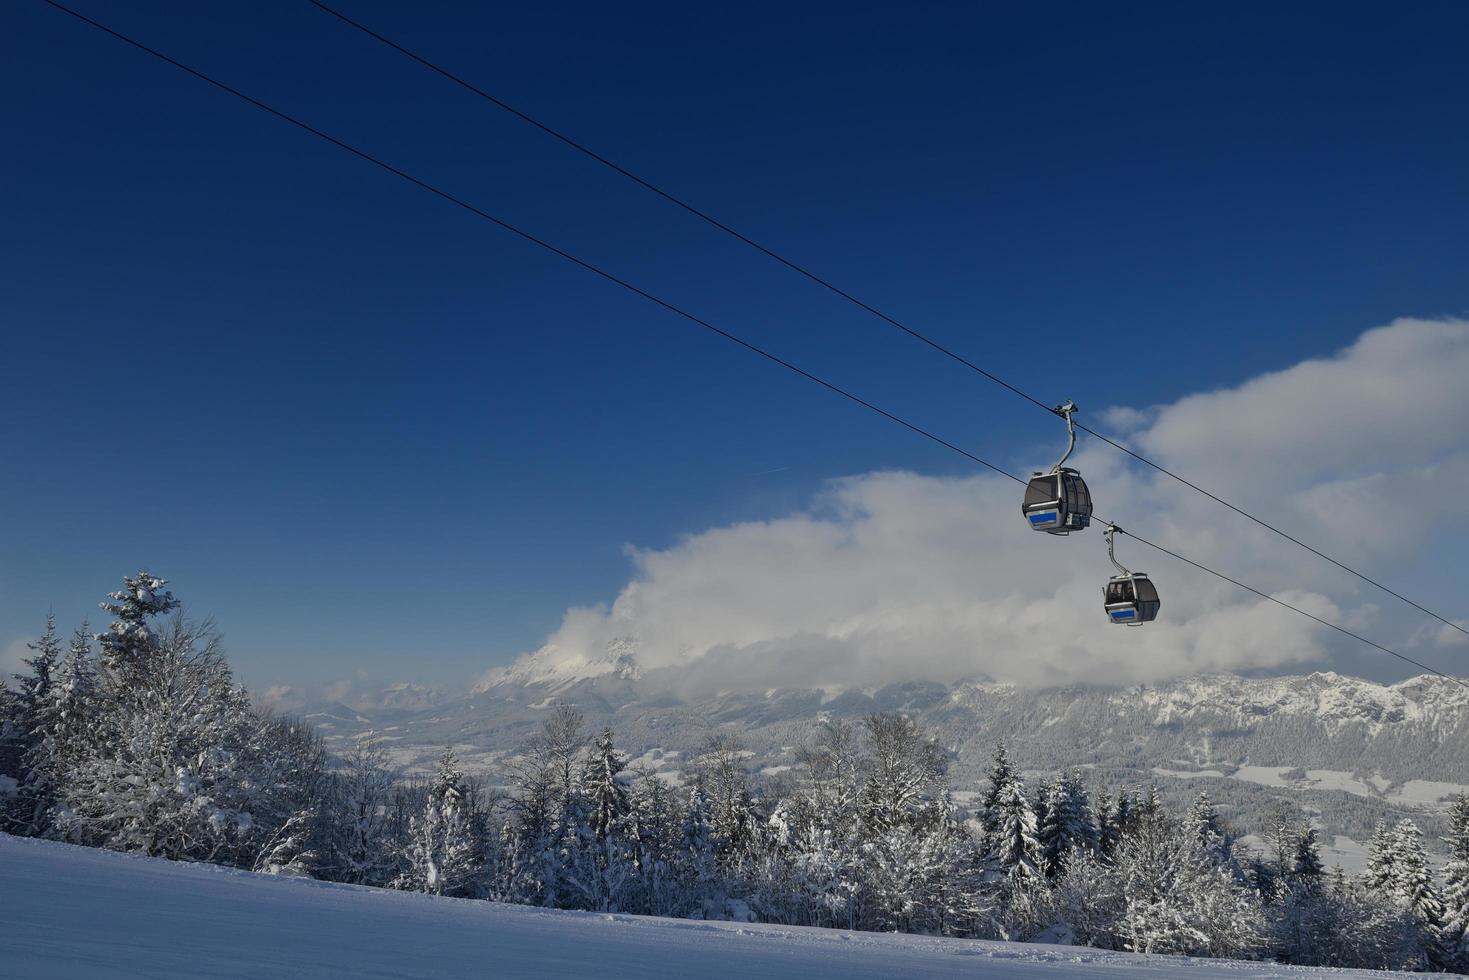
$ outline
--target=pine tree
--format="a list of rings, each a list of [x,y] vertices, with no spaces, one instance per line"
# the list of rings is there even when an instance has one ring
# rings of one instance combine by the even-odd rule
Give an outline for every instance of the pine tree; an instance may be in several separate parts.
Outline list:
[[[1157,784],[1150,782],[1146,795],[1136,807],[1137,820],[1147,822],[1154,822],[1163,818],[1164,810]]]
[[[595,743],[585,771],[583,783],[583,794],[589,803],[591,828],[598,841],[605,841],[619,830],[628,813],[629,808],[627,791],[618,778],[626,763],[614,746],[611,728],[606,726]]]
[[[21,778],[21,758],[23,747],[20,736],[20,721],[18,700],[6,684],[4,678],[0,676],[0,828],[10,827],[9,816]]]
[[[1394,896],[1399,903],[1416,921],[1422,930],[1424,949],[1424,966],[1435,967],[1444,959],[1441,931],[1444,921],[1444,910],[1421,839],[1421,832],[1414,821],[1405,817],[1394,828],[1392,836],[1396,853],[1394,881]]]
[[[1200,791],[1190,805],[1185,817],[1185,826],[1199,841],[1206,850],[1214,854],[1221,863],[1227,860],[1231,848],[1217,811],[1206,791]]]
[[[1136,797],[1130,794],[1124,789],[1120,789],[1117,796],[1113,823],[1114,847],[1135,831],[1138,824],[1137,802]]]
[[[681,905],[683,898],[678,884],[677,865],[682,832],[673,789],[652,771],[641,771],[629,798],[629,821],[635,871],[641,883],[640,912],[653,915],[676,915],[686,910]]]
[[[1042,869],[1048,878],[1054,879],[1060,875],[1068,855],[1075,849],[1095,850],[1098,846],[1099,832],[1091,814],[1090,802],[1081,780],[1080,770],[1073,770],[1068,773],[1059,773],[1047,794],[1048,804],[1044,817],[1039,820],[1039,835]]]
[[[1098,831],[1098,848],[1100,853],[1104,855],[1113,853],[1120,839],[1119,815],[1112,798],[1105,789],[1098,791],[1095,808],[1095,820]]]
[[[0,826],[18,835],[37,835],[45,830],[54,791],[56,774],[50,758],[55,745],[55,682],[61,666],[63,647],[57,634],[54,614],[48,614],[44,633],[38,642],[26,644],[34,654],[23,662],[30,671],[13,675],[17,683],[15,722],[19,762],[15,797],[0,815],[8,817]]]
[[[1003,740],[997,743],[988,777],[989,783],[979,811],[979,815],[983,835],[988,839],[998,833],[1002,818],[1001,799],[1008,794],[1010,787],[1019,781],[1019,774],[1009,760]]]
[[[1295,845],[1290,873],[1291,886],[1314,894],[1320,890],[1325,870],[1320,858],[1317,831],[1307,822],[1303,822],[1295,836]]]
[[[1444,873],[1444,885],[1442,899],[1444,908],[1441,935],[1443,946],[1444,965],[1447,969],[1469,973],[1469,795],[1460,794],[1455,800],[1450,810],[1448,835],[1443,839],[1448,846],[1448,863]]]
[[[1041,851],[1034,813],[1019,780],[1015,778],[1006,783],[995,805],[996,828],[990,839],[992,851],[998,864],[1002,867],[1013,882],[1033,882],[1041,877],[1040,863]]]
[[[722,893],[720,889],[713,821],[711,814],[712,806],[701,778],[696,778],[685,809],[682,831],[681,873],[685,881],[688,893],[694,903],[703,908],[705,916],[709,913],[711,900],[716,894],[720,895],[718,904],[723,905]]]
[[[289,817],[320,772],[319,746],[308,733],[298,747],[318,750],[300,756],[288,741],[276,740],[277,726],[254,713],[244,692],[235,685],[210,623],[192,624],[176,616],[158,633],[149,618],[178,606],[161,579],[143,573],[127,579],[108,607],[116,617],[102,637],[104,664],[81,744],[68,746],[58,778],[53,833],[75,842],[172,858],[251,866],[261,843]]]
[[[491,901],[532,905],[542,905],[539,880],[536,875],[536,863],[518,832],[513,821],[506,820],[502,823],[497,844],[486,867],[484,897]]]
[[[92,700],[96,692],[97,676],[88,624],[84,621],[73,635],[66,658],[63,662],[52,692],[53,732],[58,744],[52,754],[60,760],[73,753],[75,745],[85,739],[89,726],[89,714],[94,706]]]
[[[405,869],[394,883],[397,888],[439,895],[464,895],[470,892],[483,866],[483,853],[467,794],[467,786],[452,749],[445,750],[429,788],[422,811],[410,824],[407,850],[404,856]]]
[[[615,748],[611,728],[604,728],[588,758],[579,794],[583,823],[578,823],[577,839],[568,841],[566,849],[568,872],[565,877],[566,885],[576,893],[575,905],[596,911],[620,911],[637,881],[634,850],[628,835],[629,804],[627,790],[618,777],[626,764]]]
[[[48,723],[47,710],[51,699],[53,679],[62,661],[63,647],[57,634],[54,614],[47,614],[45,631],[38,642],[25,644],[35,654],[22,662],[31,670],[28,674],[17,674],[13,675],[18,684],[18,696],[26,726],[32,730],[43,727]]]
[[[1379,821],[1375,826],[1368,843],[1368,852],[1362,875],[1362,884],[1365,889],[1378,896],[1385,898],[1393,897],[1397,876],[1395,866],[1396,853],[1393,837],[1385,822]]]
[[[166,590],[167,581],[142,570],[133,576],[125,576],[122,590],[108,594],[112,603],[102,603],[101,608],[113,617],[106,631],[98,636],[103,666],[126,682],[132,682],[139,672],[146,671],[158,644],[158,637],[151,625],[151,621],[178,608],[179,604],[171,592]]]

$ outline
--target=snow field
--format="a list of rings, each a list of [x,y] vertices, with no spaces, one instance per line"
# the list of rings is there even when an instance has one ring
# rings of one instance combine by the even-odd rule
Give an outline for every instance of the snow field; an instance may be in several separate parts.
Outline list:
[[[978,978],[1178,978],[1403,977],[1407,974],[1323,970],[1264,963],[1141,956],[1053,946],[554,911],[247,873],[210,865],[183,864],[0,834],[0,976],[10,980],[138,978],[384,978],[516,978],[520,980],[673,980],[740,978],[827,980]]]

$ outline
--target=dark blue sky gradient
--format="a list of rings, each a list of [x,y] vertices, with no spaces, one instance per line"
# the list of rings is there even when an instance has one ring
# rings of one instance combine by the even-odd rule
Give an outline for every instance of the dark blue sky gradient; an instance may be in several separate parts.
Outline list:
[[[966,473],[968,463],[39,3],[19,0],[0,12],[0,214],[0,447],[0,646],[36,631],[48,605],[69,625],[140,563],[171,578],[195,611],[217,615],[240,673],[253,684],[331,679],[361,667],[374,677],[454,681],[537,644],[569,605],[611,600],[628,573],[623,544],[657,548],[716,523],[773,516],[804,505],[827,478],[881,467]],[[345,10],[1048,399],[1075,398],[1085,409],[1158,403],[1332,351],[1392,317],[1464,312],[1469,258],[1468,8],[1461,4],[1045,5],[410,5],[341,0]],[[76,0],[78,9],[311,122],[1018,471],[1056,434],[1040,412],[302,2],[125,5]]]

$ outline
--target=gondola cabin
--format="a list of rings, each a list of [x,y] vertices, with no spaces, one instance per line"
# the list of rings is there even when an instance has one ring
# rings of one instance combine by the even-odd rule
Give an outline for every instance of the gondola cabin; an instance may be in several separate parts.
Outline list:
[[[1157,617],[1161,604],[1156,588],[1144,572],[1111,577],[1104,591],[1104,606],[1111,623],[1136,626],[1152,621]]]
[[[1092,503],[1088,488],[1077,469],[1062,467],[1051,473],[1035,473],[1027,484],[1022,512],[1033,529],[1053,534],[1066,534],[1088,528],[1092,513]]]

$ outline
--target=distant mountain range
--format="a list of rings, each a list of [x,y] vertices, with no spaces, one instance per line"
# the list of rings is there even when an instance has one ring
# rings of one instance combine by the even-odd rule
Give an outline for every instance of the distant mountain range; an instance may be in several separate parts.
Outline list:
[[[1036,778],[1062,767],[1084,766],[1095,784],[1138,786],[1154,780],[1177,803],[1205,788],[1241,831],[1258,830],[1274,799],[1288,799],[1308,810],[1345,852],[1368,835],[1374,821],[1411,812],[1432,836],[1449,795],[1469,789],[1469,688],[1429,675],[1389,685],[1329,673],[1257,679],[1217,674],[1131,687],[1078,686],[1034,689],[981,681],[898,684],[880,688],[798,688],[748,692],[679,693],[677,671],[641,672],[632,640],[615,642],[596,659],[548,649],[485,676],[470,694],[454,696],[402,684],[369,699],[300,706],[298,712],[321,728],[333,748],[373,731],[407,772],[423,772],[446,745],[453,745],[467,765],[494,778],[558,702],[573,704],[586,716],[588,728],[610,725],[626,754],[674,783],[685,780],[702,745],[715,733],[735,733],[745,745],[756,779],[781,779],[822,717],[858,718],[874,711],[903,711],[916,718],[949,749],[955,798],[964,805],[982,788],[984,770],[997,739],[1004,739],[1012,756]]]

